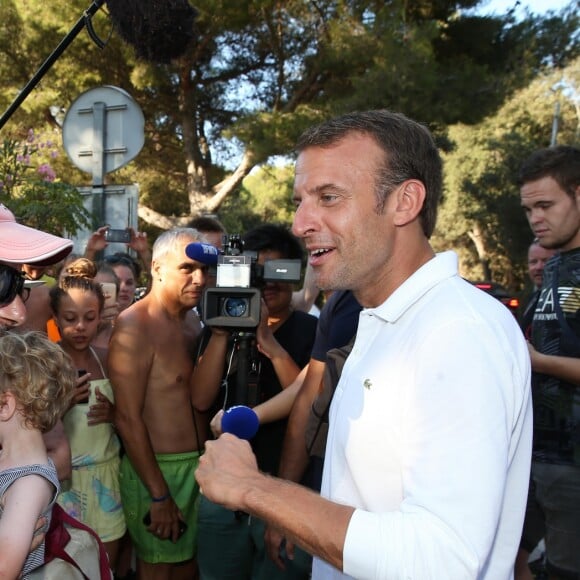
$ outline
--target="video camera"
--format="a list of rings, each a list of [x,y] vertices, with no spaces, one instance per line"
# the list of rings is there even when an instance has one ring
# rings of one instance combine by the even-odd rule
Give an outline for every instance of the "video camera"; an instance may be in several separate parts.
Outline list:
[[[299,282],[301,277],[301,260],[292,259],[266,260],[263,266],[257,263],[257,252],[243,250],[243,241],[239,234],[223,236],[223,252],[217,256],[217,283],[215,288],[207,288],[204,293],[202,305],[202,319],[205,325],[239,329],[255,328],[259,325],[261,308],[261,290],[267,282]]]

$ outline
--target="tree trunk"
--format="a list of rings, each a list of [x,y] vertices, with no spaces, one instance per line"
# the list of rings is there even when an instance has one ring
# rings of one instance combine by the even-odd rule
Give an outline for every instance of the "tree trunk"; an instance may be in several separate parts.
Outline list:
[[[486,249],[485,240],[479,224],[475,224],[471,231],[467,234],[474,244],[482,268],[484,280],[491,280],[491,272],[487,250]]]

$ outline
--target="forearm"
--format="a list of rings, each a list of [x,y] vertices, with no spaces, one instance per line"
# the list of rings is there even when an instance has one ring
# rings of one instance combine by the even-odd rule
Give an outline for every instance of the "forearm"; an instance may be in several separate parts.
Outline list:
[[[266,521],[282,531],[286,537],[300,546],[309,553],[321,558],[341,571],[343,563],[343,551],[347,528],[354,509],[348,506],[336,504],[301,486],[282,480],[259,474],[245,496],[245,502],[241,509],[250,514]]]
[[[307,551],[324,559],[341,570],[343,558],[343,549],[347,530],[353,511],[352,507],[333,503],[299,485],[269,476],[259,472],[256,459],[248,442],[226,433],[217,440],[208,442],[195,474],[201,492],[211,501],[232,510],[241,510],[259,518],[284,533],[286,537],[304,547]]]
[[[148,247],[139,251],[138,250],[138,254],[143,266],[143,271],[149,276],[151,268],[152,256],[150,249]]]
[[[532,367],[535,372],[549,375],[573,384],[580,385],[580,358],[549,355],[536,352],[532,356]]]
[[[152,497],[161,497],[167,494],[169,490],[166,482],[156,460],[147,429],[145,425],[142,421],[130,421],[117,417],[115,424],[119,434],[123,442],[126,453],[143,484],[148,490]]]
[[[321,378],[324,371],[324,363],[311,359],[305,379],[295,399],[288,421],[278,474],[282,478],[297,482],[301,480],[308,463],[308,456],[305,441],[305,431],[312,404],[318,393]]]
[[[16,579],[20,578],[20,573],[25,562],[26,556],[22,549],[15,551],[13,545],[7,545],[6,549],[0,548],[0,578],[12,579]]]
[[[258,405],[253,409],[257,414],[260,424],[270,423],[287,417],[290,413],[297,394],[301,386],[301,382],[294,381],[291,385],[270,399]]]
[[[275,353],[271,360],[273,366],[277,377],[283,389],[285,389],[291,385],[297,378],[301,371],[300,367],[293,360],[286,350],[281,347],[281,351]]]
[[[87,246],[84,253],[84,257],[92,261],[95,261],[97,253],[97,250],[94,249],[88,246]]]
[[[204,353],[200,358],[192,374],[190,386],[191,396],[191,401],[194,408],[201,412],[206,411],[211,405],[217,396],[223,375],[228,339],[227,333],[219,333],[213,332]]]
[[[72,475],[71,454],[70,445],[63,426],[62,421],[59,421],[55,427],[50,431],[44,434],[43,438],[46,446],[48,455],[54,463],[56,468],[58,477],[60,481],[70,479]]]

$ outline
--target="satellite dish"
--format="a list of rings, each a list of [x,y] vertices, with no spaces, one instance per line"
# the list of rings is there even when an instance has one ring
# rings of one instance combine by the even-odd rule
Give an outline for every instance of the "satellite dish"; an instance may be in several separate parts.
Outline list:
[[[137,156],[144,144],[144,117],[141,109],[134,99],[124,90],[113,86],[101,86],[87,91],[79,96],[70,107],[65,116],[63,124],[63,142],[65,150],[72,163],[80,169],[97,177],[101,177],[126,165]]]

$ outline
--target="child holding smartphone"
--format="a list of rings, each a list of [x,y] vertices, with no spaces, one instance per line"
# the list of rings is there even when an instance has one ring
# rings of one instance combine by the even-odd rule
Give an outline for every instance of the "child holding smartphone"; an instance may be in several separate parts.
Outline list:
[[[44,562],[44,542],[29,554],[33,536],[37,533],[45,533],[49,527],[52,509],[59,491],[59,482],[54,464],[48,457],[42,434],[52,429],[70,404],[76,382],[76,374],[69,357],[43,334],[34,331],[22,334],[10,333],[0,335],[0,578],[17,578],[21,575],[25,576]],[[35,529],[40,516],[46,517],[46,525],[35,533]]]
[[[57,287],[51,289],[51,305],[55,321],[61,336],[59,344],[70,357],[79,373],[86,372],[87,381],[76,389],[73,404],[64,416],[63,420],[72,450],[72,475],[70,488],[64,489],[58,500],[67,513],[93,529],[100,537],[108,553],[110,565],[114,570],[120,541],[126,529],[119,490],[120,443],[112,424],[114,407],[112,390],[106,371],[106,349],[91,345],[98,331],[105,299],[101,285],[93,279],[96,273],[95,263],[81,257],[78,264],[72,263],[66,270],[72,273],[61,278]]]

